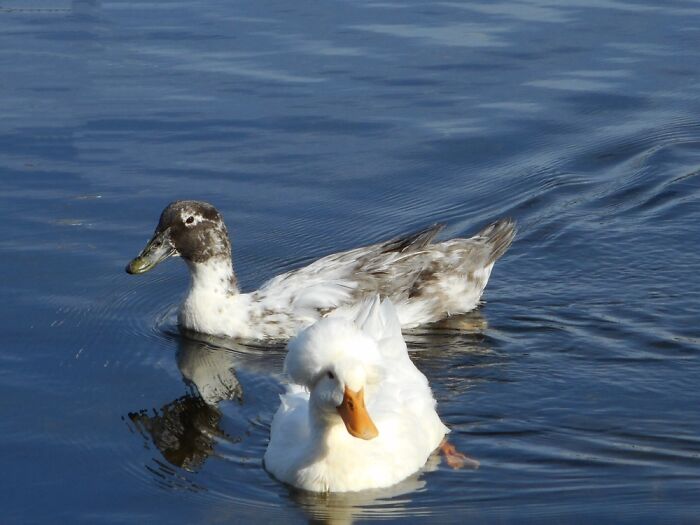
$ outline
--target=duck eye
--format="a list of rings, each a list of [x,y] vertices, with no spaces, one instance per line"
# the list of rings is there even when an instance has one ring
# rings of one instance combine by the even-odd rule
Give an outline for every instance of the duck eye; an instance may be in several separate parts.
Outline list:
[[[333,379],[335,379],[335,375],[331,372],[330,371],[328,372],[327,373],[328,378]]]
[[[185,222],[187,223],[185,224],[190,224],[194,222],[194,218],[195,217],[191,216],[187,218]]]

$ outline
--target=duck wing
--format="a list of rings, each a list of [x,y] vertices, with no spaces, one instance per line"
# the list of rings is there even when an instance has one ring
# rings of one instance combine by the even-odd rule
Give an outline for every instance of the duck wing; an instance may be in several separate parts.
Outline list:
[[[380,300],[378,295],[371,300],[365,301],[356,316],[355,322],[365,334],[376,340],[382,357],[383,377],[370,399],[368,407],[384,431],[395,434],[395,439],[389,439],[391,443],[401,443],[405,453],[402,457],[423,457],[437,447],[445,434],[449,431],[440,420],[435,409],[436,403],[426,377],[419,371],[410,358],[401,331],[401,325],[397,311],[390,299]]]
[[[349,317],[356,313],[362,300],[377,294],[391,299],[397,308],[402,324],[407,327],[437,320],[452,313],[468,311],[476,306],[489,277],[492,265],[509,247],[515,234],[515,223],[510,219],[502,219],[489,225],[471,238],[434,243],[434,239],[444,226],[437,224],[416,232],[375,244],[326,256],[305,267],[278,276],[265,283],[253,296],[265,312],[287,312],[303,322],[309,323],[341,306]]]
[[[274,311],[294,311],[295,315],[314,320],[340,306],[355,302],[378,292],[384,295],[396,294],[397,290],[409,290],[427,262],[425,249],[444,226],[437,224],[428,228],[383,242],[325,256],[309,265],[277,276],[266,282],[258,291],[253,293],[253,299],[259,302],[263,309]]]
[[[464,304],[464,297],[475,296],[477,300],[486,285],[494,262],[504,254],[512,243],[516,230],[513,219],[505,218],[490,224],[470,238],[459,238],[437,243],[431,242],[444,226],[438,224],[417,233],[376,245],[359,258],[355,274],[364,293],[377,293],[392,300],[398,309],[404,326],[410,317],[406,307],[408,302],[419,303],[413,306],[426,311],[421,314],[416,312],[417,317],[428,316],[422,322],[439,319],[446,314],[467,311],[471,308]]]

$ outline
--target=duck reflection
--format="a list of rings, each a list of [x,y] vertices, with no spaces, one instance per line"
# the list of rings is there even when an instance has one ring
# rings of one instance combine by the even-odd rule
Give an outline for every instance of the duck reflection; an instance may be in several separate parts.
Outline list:
[[[432,324],[422,326],[409,330],[404,330],[404,336],[410,351],[414,345],[421,347],[429,347],[441,350],[444,346],[459,346],[467,343],[468,348],[481,342],[484,333],[488,327],[487,321],[479,309],[470,312],[449,317]]]
[[[252,349],[231,341],[188,332],[181,335],[178,346],[177,364],[185,382],[190,388],[190,392],[165,405],[159,410],[143,410],[127,414],[130,420],[145,439],[152,441],[169,463],[192,472],[199,470],[209,456],[213,455],[216,442],[223,439],[234,442],[240,439],[227,435],[221,427],[222,415],[219,404],[226,401],[243,404],[243,389],[236,372],[237,367],[273,374],[276,366],[281,367],[281,359],[276,360],[274,350],[257,353]]]
[[[307,515],[311,523],[334,525],[353,524],[356,520],[379,519],[392,519],[407,518],[410,512],[407,504],[412,500],[408,496],[424,489],[426,482],[423,478],[423,474],[436,470],[440,464],[441,460],[439,454],[432,454],[422,470],[397,484],[383,489],[367,490],[358,492],[336,493],[316,493],[290,488],[290,497]]]
[[[181,337],[177,359],[178,367],[186,383],[192,387],[206,404],[215,407],[222,401],[229,400],[243,401],[243,391],[234,366],[234,355],[225,348],[213,346],[210,342]]]
[[[453,400],[466,395],[475,386],[485,381],[503,381],[503,368],[509,361],[509,356],[499,351],[500,345],[499,340],[501,336],[498,330],[489,330],[489,324],[481,309],[466,314],[451,317],[434,325],[418,328],[404,333],[410,356],[416,366],[428,377],[435,396],[443,410],[449,407]],[[450,420],[445,423],[450,427]]]
[[[199,397],[186,395],[162,407],[160,411],[154,411],[151,415],[145,410],[129,413],[130,419],[145,439],[150,438],[169,463],[192,472],[199,470],[206,460],[214,451],[215,436],[226,436],[219,426],[221,415],[218,409],[207,404]]]

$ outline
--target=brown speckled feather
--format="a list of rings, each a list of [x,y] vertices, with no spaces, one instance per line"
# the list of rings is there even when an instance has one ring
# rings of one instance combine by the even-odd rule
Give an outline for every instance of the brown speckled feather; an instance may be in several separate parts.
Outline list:
[[[434,321],[452,313],[470,310],[476,305],[488,279],[492,265],[509,247],[515,234],[515,223],[509,219],[502,219],[488,226],[473,237],[433,243],[435,236],[443,229],[443,225],[437,224],[421,231],[379,243],[327,256],[306,267],[283,274],[269,281],[256,293],[275,299],[273,307],[262,295],[258,297],[270,310],[305,307],[316,310],[320,315],[378,293],[389,298],[395,303],[405,326]],[[287,300],[280,304],[283,295]]]

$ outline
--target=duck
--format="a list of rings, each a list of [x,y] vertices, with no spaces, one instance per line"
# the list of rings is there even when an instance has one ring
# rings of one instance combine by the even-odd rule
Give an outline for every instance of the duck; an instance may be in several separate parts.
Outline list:
[[[462,466],[468,461],[475,467],[479,464],[457,451],[444,437],[450,432],[437,414],[435,401],[427,379],[415,366],[409,356],[396,309],[389,299],[376,297],[359,308],[354,319],[331,315],[304,329],[289,342],[283,370],[292,380],[271,423],[270,438],[263,460],[265,469],[276,479],[300,489],[313,492],[353,492],[390,487],[418,472],[437,449],[449,456],[448,464]]]
[[[178,322],[183,329],[217,336],[249,340],[286,341],[307,326],[336,310],[340,310],[350,317],[366,299],[378,293],[392,300],[403,328],[411,328],[470,311],[478,306],[495,262],[507,251],[515,235],[515,222],[507,217],[492,223],[471,237],[433,242],[445,225],[437,224],[413,233],[323,257],[308,265],[273,277],[255,291],[242,292],[233,269],[231,242],[221,213],[210,203],[188,200],[171,202],[163,211],[153,235],[144,248],[126,267],[128,274],[141,274],[149,271],[168,258],[179,256],[186,262],[190,276],[189,290],[178,311]]]

